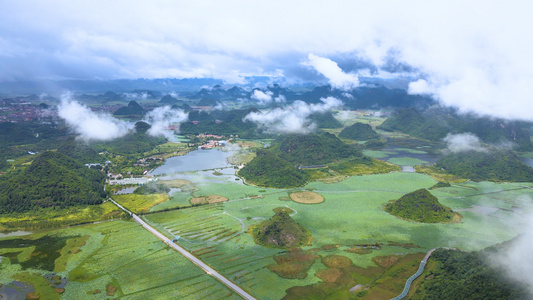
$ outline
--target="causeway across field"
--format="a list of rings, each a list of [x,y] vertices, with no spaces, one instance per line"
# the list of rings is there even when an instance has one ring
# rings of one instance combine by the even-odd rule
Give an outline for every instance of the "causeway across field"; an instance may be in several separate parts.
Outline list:
[[[142,226],[147,230],[172,248],[177,251],[190,261],[200,268],[208,275],[215,277],[219,281],[225,285],[230,289],[245,299],[250,300],[255,300],[255,298],[231,281],[206,264],[186,250],[180,246],[174,243],[168,238],[162,234],[139,217],[128,210],[113,200],[109,198],[108,200],[127,213],[132,216],[133,220]]]

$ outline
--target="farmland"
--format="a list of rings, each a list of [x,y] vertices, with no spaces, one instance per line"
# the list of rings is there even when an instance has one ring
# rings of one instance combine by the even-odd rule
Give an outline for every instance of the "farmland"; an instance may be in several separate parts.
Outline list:
[[[395,172],[360,176],[343,176],[334,181],[312,181],[300,188],[284,189],[266,188],[243,184],[235,175],[233,166],[200,171],[189,171],[158,176],[156,180],[172,189],[172,193],[143,195],[129,194],[112,196],[116,201],[135,212],[144,213],[142,218],[170,238],[178,237],[179,244],[258,299],[296,299],[320,297],[373,299],[393,297],[401,292],[405,280],[417,270],[421,256],[431,248],[452,247],[468,251],[480,249],[514,238],[522,216],[532,212],[533,183],[497,183],[456,180],[430,191],[441,203],[464,216],[459,223],[427,224],[403,220],[384,211],[385,204],[415,190],[432,188],[437,182],[433,177],[420,173]],[[0,283],[7,287],[15,280],[33,285],[37,294],[67,299],[119,297],[123,299],[194,299],[200,296],[207,299],[239,299],[236,295],[148,233],[134,222],[124,219],[106,222],[38,232],[24,237],[11,237],[0,240],[0,255],[10,259],[2,259]],[[287,211],[292,219],[311,232],[312,242],[301,247],[281,250],[257,245],[250,233],[250,228],[270,218],[280,211]],[[422,143],[411,149],[396,145],[382,151],[367,151],[371,156],[404,165],[416,165],[425,160],[431,150]],[[78,214],[93,216],[98,210],[109,216],[125,217],[108,202]],[[43,256],[36,245],[46,240],[55,255]],[[353,292],[348,291],[355,286],[359,287]],[[46,279],[57,276],[56,280]]]
[[[320,279],[312,274],[323,268],[320,263],[312,263],[305,276],[299,275],[298,279],[286,280],[271,270],[280,251],[256,245],[247,230],[251,226],[271,217],[275,208],[286,207],[292,210],[291,216],[297,222],[311,231],[314,237],[311,245],[302,247],[302,251],[323,257],[334,254],[349,258],[358,268],[370,268],[375,266],[374,258],[395,254],[421,253],[435,247],[455,247],[465,250],[475,250],[510,239],[515,235],[511,225],[503,220],[512,218],[515,213],[509,208],[514,207],[524,212],[532,209],[526,198],[533,195],[530,190],[516,185],[489,183],[454,184],[450,187],[436,189],[432,191],[445,206],[462,210],[463,222],[451,224],[423,224],[401,220],[383,211],[382,207],[388,201],[420,188],[429,188],[437,182],[427,175],[412,173],[390,173],[388,174],[351,177],[334,184],[312,182],[303,189],[282,190],[258,188],[229,182],[225,185],[202,183],[197,185],[201,194],[218,194],[229,199],[225,202],[173,211],[164,212],[148,215],[144,218],[168,236],[181,236],[179,243],[258,298],[278,299],[285,295],[284,291],[292,286],[304,286],[319,283]],[[290,201],[289,193],[310,190],[324,197],[324,202],[311,205]],[[494,208],[489,215],[469,208],[488,205]],[[280,286],[275,291],[264,286]],[[379,245],[372,248],[367,245]],[[397,284],[400,292],[402,286]]]
[[[69,282],[62,296],[67,299],[102,299],[111,296],[126,299],[167,299],[171,298],[194,299],[201,295],[207,299],[240,299],[215,280],[198,269],[188,261],[133,222],[114,221],[93,225],[89,225],[49,232],[44,236],[67,241],[63,246],[59,258],[54,261],[47,261],[44,257],[42,263],[51,263],[57,277],[68,278]],[[29,283],[35,284],[43,280],[51,270],[43,270],[41,265],[34,265],[21,269],[18,264],[11,263],[7,260],[2,260],[2,284],[8,284],[14,278]],[[53,294],[53,289],[49,288],[46,292]],[[33,276],[23,275],[30,271]]]

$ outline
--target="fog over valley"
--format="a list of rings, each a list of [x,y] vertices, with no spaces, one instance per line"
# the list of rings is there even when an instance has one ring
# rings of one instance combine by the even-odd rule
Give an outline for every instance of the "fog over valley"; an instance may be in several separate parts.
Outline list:
[[[533,73],[532,4],[521,1],[312,1],[102,1],[0,1],[0,270],[0,298],[13,299],[395,299],[533,299],[533,167]]]

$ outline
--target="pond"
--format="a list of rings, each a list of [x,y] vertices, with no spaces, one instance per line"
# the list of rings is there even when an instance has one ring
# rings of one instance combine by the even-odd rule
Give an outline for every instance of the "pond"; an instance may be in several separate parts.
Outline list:
[[[0,238],[10,237],[17,236],[22,236],[31,234],[33,232],[25,231],[14,231],[12,232],[0,232]]]
[[[155,175],[169,174],[176,173],[208,170],[231,167],[232,165],[227,162],[227,158],[231,156],[235,151],[223,151],[219,149],[210,149],[208,150],[197,150],[190,152],[183,156],[174,157],[167,159],[163,165],[151,171],[150,174]]]

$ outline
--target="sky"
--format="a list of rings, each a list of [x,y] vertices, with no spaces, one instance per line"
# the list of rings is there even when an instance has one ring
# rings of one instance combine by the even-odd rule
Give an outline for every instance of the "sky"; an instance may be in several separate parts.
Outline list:
[[[410,93],[432,95],[444,104],[456,107],[463,111],[510,119],[532,120],[533,64],[533,40],[529,31],[533,28],[532,1],[322,1],[135,1],[71,1],[53,0],[0,1],[0,82],[52,79],[109,79],[213,77],[229,83],[244,83],[245,76],[258,75],[275,76],[288,82],[323,80],[338,89],[351,89],[360,85],[359,76],[393,77],[404,76],[415,79],[408,88]]]

